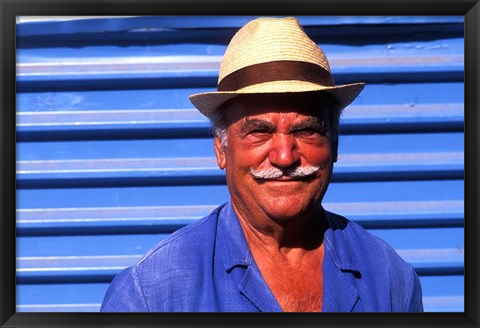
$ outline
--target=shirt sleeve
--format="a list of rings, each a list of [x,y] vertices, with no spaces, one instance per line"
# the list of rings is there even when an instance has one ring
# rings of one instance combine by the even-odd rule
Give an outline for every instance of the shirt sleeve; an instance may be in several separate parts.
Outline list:
[[[138,277],[135,267],[131,267],[122,271],[114,278],[107,291],[101,307],[101,312],[147,312],[149,311],[147,303],[144,296],[143,290]]]
[[[407,313],[408,312],[424,312],[423,306],[422,295],[422,290],[419,278],[415,272],[413,268],[412,269],[412,276],[411,285],[407,299],[407,303],[405,307]]]

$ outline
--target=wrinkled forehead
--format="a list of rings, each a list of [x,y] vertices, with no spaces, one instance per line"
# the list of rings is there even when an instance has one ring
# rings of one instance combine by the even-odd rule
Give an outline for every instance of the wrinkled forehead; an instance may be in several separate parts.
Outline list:
[[[222,106],[221,111],[228,125],[229,124],[248,118],[259,118],[278,113],[287,114],[289,118],[308,117],[316,117],[324,119],[328,117],[329,104],[330,99],[317,93],[306,93],[302,94],[272,94],[242,95],[234,98]]]

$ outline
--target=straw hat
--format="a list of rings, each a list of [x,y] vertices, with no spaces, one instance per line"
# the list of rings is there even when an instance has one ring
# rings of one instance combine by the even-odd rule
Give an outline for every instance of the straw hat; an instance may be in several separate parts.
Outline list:
[[[246,24],[235,34],[227,48],[220,67],[217,92],[208,92],[191,95],[190,100],[199,111],[208,117],[218,109],[224,102],[238,95],[247,94],[298,93],[303,92],[324,91],[333,95],[341,110],[349,105],[364,88],[365,83],[357,83],[335,86],[328,61],[323,51],[306,34],[296,18],[258,18]]]

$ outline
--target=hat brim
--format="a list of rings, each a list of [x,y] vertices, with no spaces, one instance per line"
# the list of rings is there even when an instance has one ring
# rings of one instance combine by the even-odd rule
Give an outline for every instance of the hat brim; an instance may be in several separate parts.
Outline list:
[[[222,91],[193,94],[189,98],[193,105],[203,114],[208,117],[215,113],[222,104],[231,99],[239,95],[256,94],[300,93],[321,91],[329,93],[336,99],[339,110],[342,110],[354,101],[363,89],[366,83],[361,82],[350,84],[334,86],[327,86],[301,81],[275,81],[254,85],[252,85],[236,91]]]

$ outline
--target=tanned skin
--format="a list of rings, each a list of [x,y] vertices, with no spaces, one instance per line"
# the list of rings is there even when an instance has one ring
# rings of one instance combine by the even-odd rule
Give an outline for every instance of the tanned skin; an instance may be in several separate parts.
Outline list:
[[[253,95],[236,97],[225,106],[224,113],[227,123],[227,146],[222,145],[217,136],[214,141],[218,166],[226,171],[227,182],[232,199],[232,205],[238,217],[249,247],[264,279],[284,311],[322,311],[323,281],[322,263],[324,255],[323,238],[325,227],[324,213],[320,205],[329,183],[334,163],[337,157],[337,139],[328,123],[329,113],[321,104],[321,99],[300,94],[286,94],[282,95]],[[273,167],[284,169],[306,166],[315,166],[320,168],[314,174],[299,178],[283,177],[272,179],[260,179],[253,176],[250,169],[265,169]]]

